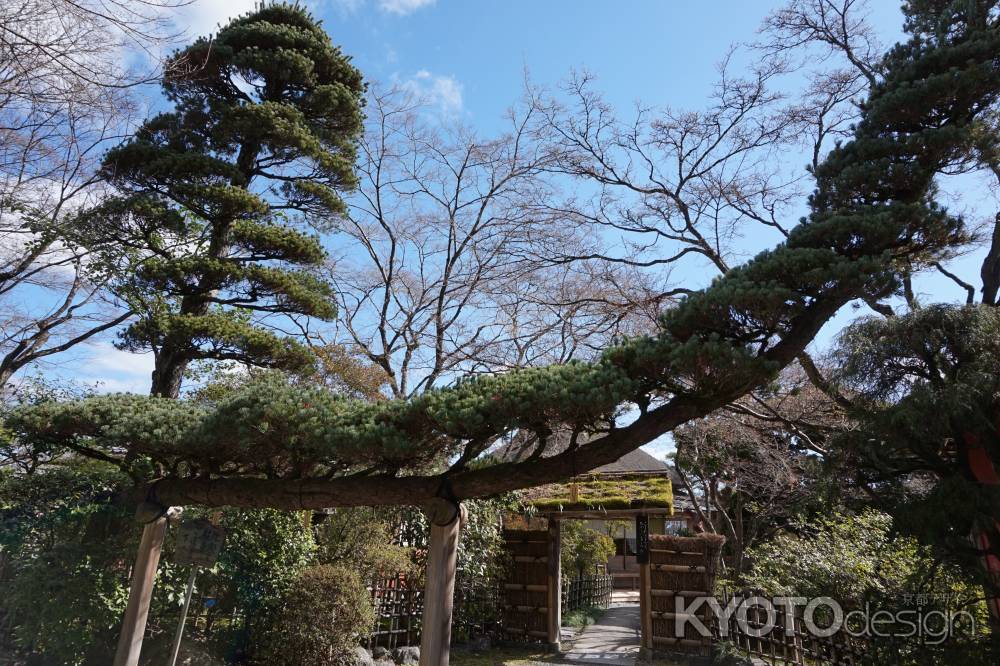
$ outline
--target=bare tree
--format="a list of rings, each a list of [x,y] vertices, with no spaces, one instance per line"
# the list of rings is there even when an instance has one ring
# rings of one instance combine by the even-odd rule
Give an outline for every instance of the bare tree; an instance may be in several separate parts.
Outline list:
[[[846,60],[853,74],[864,78],[869,86],[874,86],[880,74],[880,62],[884,49],[874,29],[867,21],[867,0],[799,0],[790,3],[769,15],[761,28],[762,40],[755,46],[771,55],[788,55],[794,58],[824,61],[833,56],[840,56]],[[845,71],[835,68],[832,72],[828,71],[826,76],[841,76]]]
[[[734,50],[719,64],[719,77],[707,106],[699,110],[637,108],[628,118],[620,115],[595,91],[593,79],[585,73],[572,76],[560,100],[550,102],[545,108],[556,169],[594,188],[591,197],[565,200],[555,208],[575,226],[587,249],[581,253],[557,252],[550,257],[554,264],[576,264],[582,261],[629,267],[645,276],[645,283],[660,286],[652,296],[663,304],[704,284],[700,279],[692,284],[691,274],[715,277],[742,263],[746,253],[787,236],[787,223],[804,204],[811,184],[808,173],[786,159],[787,152],[806,151],[810,171],[814,170],[834,143],[849,137],[862,100],[881,75],[882,46],[874,29],[867,23],[865,0],[807,0],[792,2],[765,18],[757,41],[748,45],[750,56],[759,61],[742,76],[732,75]],[[866,298],[870,307],[885,315],[893,309],[881,299],[895,295],[889,290],[879,298]],[[912,294],[911,277],[902,275],[904,293]],[[789,75],[793,75],[793,94],[784,93]]]
[[[674,432],[676,447],[674,465],[684,490],[690,497],[703,529],[725,535],[732,550],[734,574],[736,578],[745,571],[745,551],[755,542],[772,534],[816,497],[823,463],[828,453],[827,440],[850,426],[844,410],[812,384],[804,372],[792,366],[783,375],[780,383],[763,391],[757,391],[705,418],[685,424]]]
[[[546,120],[554,138],[552,148],[557,169],[595,187],[596,191],[588,200],[567,199],[558,211],[579,227],[580,235],[591,240],[591,250],[582,254],[563,253],[553,260],[561,264],[591,259],[659,273],[678,265],[708,267],[710,275],[724,273],[743,258],[737,250],[737,241],[767,231],[785,234],[781,212],[796,192],[796,178],[778,168],[777,152],[793,141],[794,119],[770,83],[785,70],[777,60],[757,69],[744,79],[732,76],[727,58],[720,67],[720,77],[707,108],[699,111],[638,107],[630,119],[621,119],[595,90],[589,74],[575,74],[566,87],[567,101],[553,102],[546,108]],[[689,283],[666,285],[660,295],[663,299],[690,292],[696,286]]]
[[[563,252],[552,257],[553,264],[576,265],[582,261],[629,268],[645,276],[645,283],[659,285],[649,299],[662,306],[704,284],[692,283],[691,274],[719,277],[740,264],[747,249],[787,237],[786,219],[804,202],[810,174],[784,158],[788,151],[807,150],[812,169],[818,165],[833,142],[848,137],[859,110],[855,103],[868,89],[879,46],[872,33],[846,14],[852,1],[840,13],[807,3],[793,3],[766,20],[761,41],[749,47],[760,60],[745,77],[734,77],[729,68],[734,51],[719,65],[719,78],[706,108],[698,111],[640,108],[625,121],[594,90],[593,80],[586,73],[572,78],[566,88],[568,101],[552,102],[545,108],[556,169],[594,187],[596,193],[588,200],[570,199],[558,205],[558,212],[571,222],[590,249],[578,255]],[[823,49],[806,53],[806,45],[836,31],[822,22],[833,16],[844,18],[849,34],[844,46],[863,68],[836,68],[829,66],[830,54],[842,40],[831,37],[822,43]],[[818,64],[809,74],[807,87],[792,98],[781,91],[784,76]],[[802,353],[803,364],[816,369],[807,353]],[[856,45],[855,31],[861,31],[865,38]]]
[[[553,197],[552,156],[544,140],[539,100],[529,92],[523,102],[508,112],[506,132],[486,140],[457,123],[432,116],[429,107],[403,89],[374,90],[368,104],[368,125],[362,147],[360,190],[352,201],[350,218],[333,232],[341,252],[330,268],[339,297],[341,341],[357,349],[384,372],[391,392],[396,398],[415,394],[459,373],[477,373],[591,356],[612,336],[626,329],[635,293],[624,271],[569,270],[542,260],[547,247],[573,247],[577,238],[559,213],[540,205]],[[311,332],[322,345],[332,341],[330,333]]]
[[[0,319],[0,385],[4,385],[20,369],[108,331],[128,319],[128,311],[104,298],[102,287],[105,277],[93,260],[96,240],[75,227],[73,215],[102,196],[96,173],[103,150],[124,138],[138,110],[133,89],[158,73],[157,51],[170,42],[169,9],[185,3],[172,0],[121,2],[117,0],[20,0],[0,6],[0,300],[5,314]],[[138,52],[145,66],[130,68],[121,64]]]

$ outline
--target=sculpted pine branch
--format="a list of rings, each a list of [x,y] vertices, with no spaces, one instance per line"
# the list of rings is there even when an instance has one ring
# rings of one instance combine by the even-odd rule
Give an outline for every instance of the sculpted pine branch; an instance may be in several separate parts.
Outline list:
[[[788,232],[787,241],[729,272],[662,315],[657,334],[631,339],[606,350],[600,360],[483,376],[412,398],[372,405],[346,401],[312,389],[267,385],[252,387],[210,408],[183,402],[113,396],[22,411],[10,424],[42,446],[78,442],[127,450],[137,471],[141,460],[175,470],[156,481],[152,492],[164,503],[234,504],[291,508],[360,504],[414,504],[441,493],[460,498],[483,496],[555,480],[604,464],[686,422],[708,414],[770,380],[800,354],[824,324],[849,301],[882,293],[913,262],[929,262],[965,239],[962,222],[931,200],[935,175],[971,149],[973,120],[996,101],[1000,88],[1000,30],[992,3],[910,4],[907,25],[912,37],[886,54],[883,75],[864,104],[851,140],[833,149],[817,170],[809,218]],[[448,471],[442,464],[463,450],[520,428],[544,435],[559,423],[594,434],[587,442],[567,451],[521,463],[486,464]],[[630,425],[610,427],[619,409],[631,403],[650,406]]]

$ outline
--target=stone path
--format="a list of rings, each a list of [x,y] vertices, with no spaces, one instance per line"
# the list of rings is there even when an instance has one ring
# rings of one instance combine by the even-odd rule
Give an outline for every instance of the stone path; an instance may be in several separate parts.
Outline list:
[[[610,666],[633,666],[638,655],[640,639],[640,618],[638,605],[618,605],[610,608],[596,623],[585,628],[575,640],[569,650],[563,654],[564,660],[575,663]]]
[[[641,636],[638,592],[616,590],[613,595],[612,605],[596,623],[585,628],[573,638],[566,651],[561,656],[560,663],[599,666],[636,666]],[[756,666],[769,666],[765,661],[755,658],[750,661]]]

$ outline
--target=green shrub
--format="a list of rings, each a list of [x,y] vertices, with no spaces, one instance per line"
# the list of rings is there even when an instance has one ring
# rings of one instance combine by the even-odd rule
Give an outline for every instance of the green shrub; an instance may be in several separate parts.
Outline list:
[[[753,662],[738,646],[728,641],[719,641],[713,644],[711,658],[710,662],[711,666],[752,666]]]
[[[561,564],[563,577],[568,579],[592,574],[597,566],[606,565],[610,557],[616,553],[615,541],[608,536],[592,529],[588,528],[580,521],[567,521],[562,524],[561,537]]]
[[[368,592],[359,574],[341,566],[329,565],[307,567],[292,583],[280,600],[268,613],[256,638],[253,663],[262,666],[324,666],[343,659],[358,643],[358,636],[367,632],[373,624],[374,615]]]
[[[911,537],[897,533],[890,516],[872,509],[856,514],[835,514],[797,527],[797,533],[786,533],[749,551],[754,565],[747,576],[748,583],[772,596],[827,597],[835,599],[847,613],[853,610],[884,611],[893,614],[918,608],[926,617],[931,613],[968,613],[975,622],[962,615],[953,632],[944,642],[922,641],[906,625],[881,623],[878,628],[882,635],[872,635],[866,642],[866,655],[861,663],[903,666],[961,663],[969,665],[996,661],[970,661],[969,654],[985,654],[988,622],[987,610],[980,589],[962,576],[962,570],[937,560],[932,551]]]
[[[402,573],[409,576],[421,574],[414,565],[412,549],[394,544],[394,533],[384,510],[366,507],[333,509],[315,528],[317,550],[316,563],[342,566],[357,571],[368,580]]]
[[[11,583],[0,592],[0,608],[17,619],[13,629],[16,642],[27,653],[44,653],[47,663],[69,664],[109,662],[127,597],[128,582],[126,553],[134,553],[138,532],[129,510],[103,501],[114,492],[121,480],[120,476],[94,464],[86,463],[75,466],[55,466],[35,475],[11,474],[0,476],[0,549],[14,573]]]
[[[69,665],[109,661],[127,599],[128,581],[121,554],[131,545],[128,540],[114,539],[91,542],[79,536],[86,533],[87,518],[112,511],[116,507],[93,505],[77,509],[72,515],[62,516],[50,523],[55,542],[52,546],[32,552],[31,556],[16,562],[16,574],[0,604],[18,621],[13,631],[17,642],[25,651],[43,654],[54,663]]]
[[[141,527],[133,518],[133,507],[109,501],[128,480],[109,466],[71,459],[31,474],[0,473],[0,551],[13,571],[13,580],[0,591],[0,609],[15,617],[14,637],[24,656],[49,664],[108,664],[112,658],[128,594],[130,566],[135,556]],[[214,621],[213,640],[217,656],[242,654],[250,629],[230,620],[236,612],[253,619],[279,599],[285,588],[310,562],[315,550],[310,531],[304,528],[300,514],[266,509],[228,509],[221,516],[228,535],[218,565],[199,573],[197,591],[210,591],[217,602],[208,613]],[[175,529],[169,529],[156,581],[149,617],[147,651],[167,650],[177,619],[189,568],[173,564]],[[206,512],[193,507],[185,515],[193,519]]]
[[[596,623],[605,612],[605,609],[594,606],[588,606],[565,613],[562,617],[562,626],[571,627],[582,630],[588,626]]]

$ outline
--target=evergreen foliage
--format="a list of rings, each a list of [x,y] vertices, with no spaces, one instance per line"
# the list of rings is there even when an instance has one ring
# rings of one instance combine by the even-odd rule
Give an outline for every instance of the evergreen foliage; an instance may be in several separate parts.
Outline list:
[[[878,488],[884,507],[896,516],[899,525],[960,563],[972,578],[982,578],[979,554],[969,541],[969,534],[986,532],[994,544],[1000,543],[994,518],[1000,514],[1000,487],[979,482],[970,469],[970,449],[979,449],[995,466],[1000,458],[997,453],[997,429],[1000,410],[1000,311],[991,305],[959,307],[937,306],[917,310],[905,316],[881,320],[863,320],[844,331],[840,347],[841,381],[856,395],[854,413],[860,427],[843,433],[837,451],[857,468],[860,482]]]
[[[322,517],[321,521],[314,529],[317,547],[316,560],[319,564],[342,566],[357,571],[368,584],[379,578],[390,577],[400,573],[406,576],[418,576],[422,573],[414,566],[413,549],[399,545],[396,541],[399,537],[394,532],[384,510],[362,507],[333,509]]]
[[[129,480],[110,466],[79,459],[29,475],[0,473],[0,556],[14,576],[0,595],[0,610],[15,618],[14,637],[23,654],[54,664],[110,664],[128,596],[130,569],[139,540],[131,507],[110,501]],[[254,638],[253,620],[277,603],[293,580],[314,560],[315,545],[299,514],[281,511],[228,509],[221,516],[228,535],[217,565],[198,574],[197,591],[211,593],[217,603],[212,607],[210,621],[216,625],[211,649],[220,654],[241,655]],[[189,570],[172,562],[174,531],[170,529],[159,569],[150,615],[150,651],[166,660]],[[234,616],[248,618],[249,626],[231,621]],[[198,508],[187,509],[186,517],[198,517]]]
[[[0,597],[0,608],[18,619],[14,635],[18,647],[26,652],[36,651],[48,655],[54,664],[98,663],[110,660],[120,617],[127,600],[127,558],[122,556],[135,548],[137,541],[124,527],[130,525],[129,509],[106,502],[123,478],[102,464],[86,463],[75,468],[59,466],[38,475],[0,475],[0,555],[15,574]]]
[[[295,314],[330,320],[335,314],[329,285],[309,270],[323,263],[325,252],[316,236],[307,233],[307,225],[328,225],[346,210],[340,192],[354,187],[355,142],[361,130],[362,77],[314,19],[299,5],[267,4],[175,54],[168,62],[162,89],[174,108],[147,121],[128,143],[107,153],[102,173],[122,194],[87,215],[84,223],[102,237],[112,234],[121,241],[117,249],[130,263],[122,265],[118,292],[139,312],[139,319],[124,332],[120,345],[129,350],[153,350],[156,358],[152,394],[176,398],[186,365],[196,359],[230,359],[260,366],[305,369],[315,362],[303,346],[254,322],[254,315]]]
[[[19,435],[42,447],[129,452],[122,462],[136,478],[167,477],[157,489],[174,488],[170,501],[299,506],[332,500],[277,485],[265,496],[249,479],[311,479],[333,484],[346,475],[357,503],[420,502],[409,490],[396,493],[378,476],[362,498],[355,492],[370,475],[426,470],[427,463],[460,454],[443,481],[436,473],[419,492],[478,496],[563,478],[579,463],[586,469],[611,460],[685,421],[704,415],[776,376],[845,303],[896,286],[899,269],[944,257],[966,239],[963,222],[933,201],[935,177],[941,170],[966,156],[978,135],[974,121],[995,102],[1000,91],[1000,33],[995,2],[924,0],[904,6],[910,38],[890,51],[851,140],[833,149],[816,171],[816,190],[810,200],[811,212],[780,246],[762,253],[662,315],[658,334],[630,340],[606,351],[599,360],[479,377],[408,400],[373,404],[350,401],[314,389],[270,383],[251,386],[209,408],[179,402],[119,395],[25,409],[9,422]],[[152,139],[169,136],[197,147],[216,145],[215,138],[189,130],[173,133],[188,117],[211,121],[213,108],[230,109],[218,132],[231,139],[246,122],[280,119],[299,128],[286,106],[278,115],[263,86],[258,107],[231,102],[244,93],[217,83],[215,65],[168,86],[184,112],[153,123],[144,140],[124,150],[124,174],[143,174],[141,182],[205,207],[204,214],[228,221],[233,210],[255,220],[265,215],[260,199],[244,188],[218,184],[223,178],[238,183],[241,160],[227,161],[205,152],[181,167],[174,151],[157,167],[162,144]],[[517,428],[535,431],[542,443],[554,426],[565,424],[574,434],[603,433],[558,455],[475,470],[467,465],[498,437]],[[214,297],[195,290],[200,313],[145,319],[129,336],[158,342],[177,325],[185,337],[220,320],[206,309]],[[257,63],[263,75],[274,72],[240,47],[266,25],[247,19],[222,32],[232,47],[207,56],[211,62]],[[181,225],[185,218],[156,198],[146,206],[149,219]],[[622,404],[639,404],[642,414],[633,425],[616,429],[608,426]],[[292,199],[309,194],[309,206],[337,207],[302,180]],[[279,49],[283,65],[299,77],[301,58]],[[294,28],[281,28],[268,38],[284,39]],[[157,179],[165,173],[185,175],[181,182]],[[238,479],[242,486],[219,484],[221,476]],[[228,343],[236,337],[212,334],[211,340]],[[347,180],[329,180],[326,194]],[[229,356],[225,343],[213,354]],[[198,262],[200,272],[217,266]],[[272,9],[287,17],[293,10]]]
[[[345,662],[347,655],[357,646],[357,636],[370,630],[374,621],[374,613],[369,593],[357,572],[336,565],[317,565],[305,569],[296,579],[270,614],[252,658],[252,663],[270,666],[325,666],[329,664]]]
[[[567,580],[593,575],[597,566],[606,566],[609,560],[616,552],[615,542],[612,538],[586,526],[583,521],[570,520],[562,522],[560,555],[562,576]]]
[[[837,601],[848,616],[847,628],[865,638],[866,653],[859,664],[893,664],[909,666],[951,663],[976,664],[995,663],[996,654],[990,651],[987,639],[988,612],[980,589],[970,584],[960,569],[937,560],[932,549],[919,544],[914,538],[897,533],[892,517],[871,509],[856,515],[838,514],[817,518],[752,549],[749,554],[754,564],[747,577],[750,585],[768,595],[813,598],[827,597]],[[872,618],[877,611],[882,619],[866,626],[858,617]],[[923,636],[918,636],[909,623],[919,623]],[[944,632],[950,624],[953,630],[948,636]],[[831,619],[820,618],[823,625]]]

